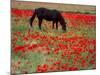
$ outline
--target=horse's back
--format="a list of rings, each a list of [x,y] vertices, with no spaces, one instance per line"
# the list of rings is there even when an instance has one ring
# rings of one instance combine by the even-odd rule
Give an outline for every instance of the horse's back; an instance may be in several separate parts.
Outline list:
[[[48,12],[52,14],[53,13],[57,13],[55,14],[59,13],[59,11],[55,9],[49,9],[43,7],[35,9],[37,12],[43,12],[45,13]],[[43,13],[42,13],[42,14],[43,14]]]
[[[54,20],[58,20],[62,17],[60,11],[59,11],[55,9],[49,9],[42,7],[41,8],[37,8],[36,10],[37,14],[37,17],[40,19],[44,19],[50,21]]]

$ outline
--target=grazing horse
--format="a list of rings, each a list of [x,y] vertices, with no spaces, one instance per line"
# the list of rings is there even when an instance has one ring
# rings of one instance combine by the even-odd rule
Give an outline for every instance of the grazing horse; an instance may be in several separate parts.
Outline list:
[[[53,25],[52,27],[54,30],[54,25],[56,22],[56,28],[58,31],[58,21],[62,27],[62,30],[65,31],[66,31],[66,23],[63,17],[59,11],[57,10],[51,10],[44,8],[39,8],[35,9],[35,10],[31,18],[30,19],[30,26],[33,27],[32,24],[32,23],[36,15],[37,17],[39,22],[38,23],[40,31],[41,29],[41,24],[43,20],[44,19],[48,21],[52,21]]]

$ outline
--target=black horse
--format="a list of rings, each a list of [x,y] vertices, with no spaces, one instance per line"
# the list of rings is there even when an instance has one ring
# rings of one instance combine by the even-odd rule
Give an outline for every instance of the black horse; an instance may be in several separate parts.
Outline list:
[[[39,25],[39,29],[41,30],[41,24],[43,20],[44,19],[48,21],[53,21],[53,26],[52,27],[54,30],[54,25],[56,22],[56,28],[58,31],[58,22],[61,24],[63,32],[64,31],[66,31],[66,23],[63,17],[59,11],[57,10],[51,10],[44,8],[39,8],[35,9],[35,10],[31,18],[30,19],[30,26],[33,27],[32,24],[33,21],[36,15],[37,15],[38,20],[39,22],[38,21]]]

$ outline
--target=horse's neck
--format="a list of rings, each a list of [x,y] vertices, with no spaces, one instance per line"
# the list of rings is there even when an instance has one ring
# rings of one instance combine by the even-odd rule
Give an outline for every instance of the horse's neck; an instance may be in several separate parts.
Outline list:
[[[65,24],[65,21],[63,17],[61,16],[59,21],[61,25]]]

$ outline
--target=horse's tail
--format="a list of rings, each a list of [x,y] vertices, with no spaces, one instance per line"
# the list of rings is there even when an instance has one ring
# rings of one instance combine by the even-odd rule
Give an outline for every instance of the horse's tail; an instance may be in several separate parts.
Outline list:
[[[30,25],[32,28],[32,22],[34,21],[36,14],[36,8],[31,18],[30,19]]]

